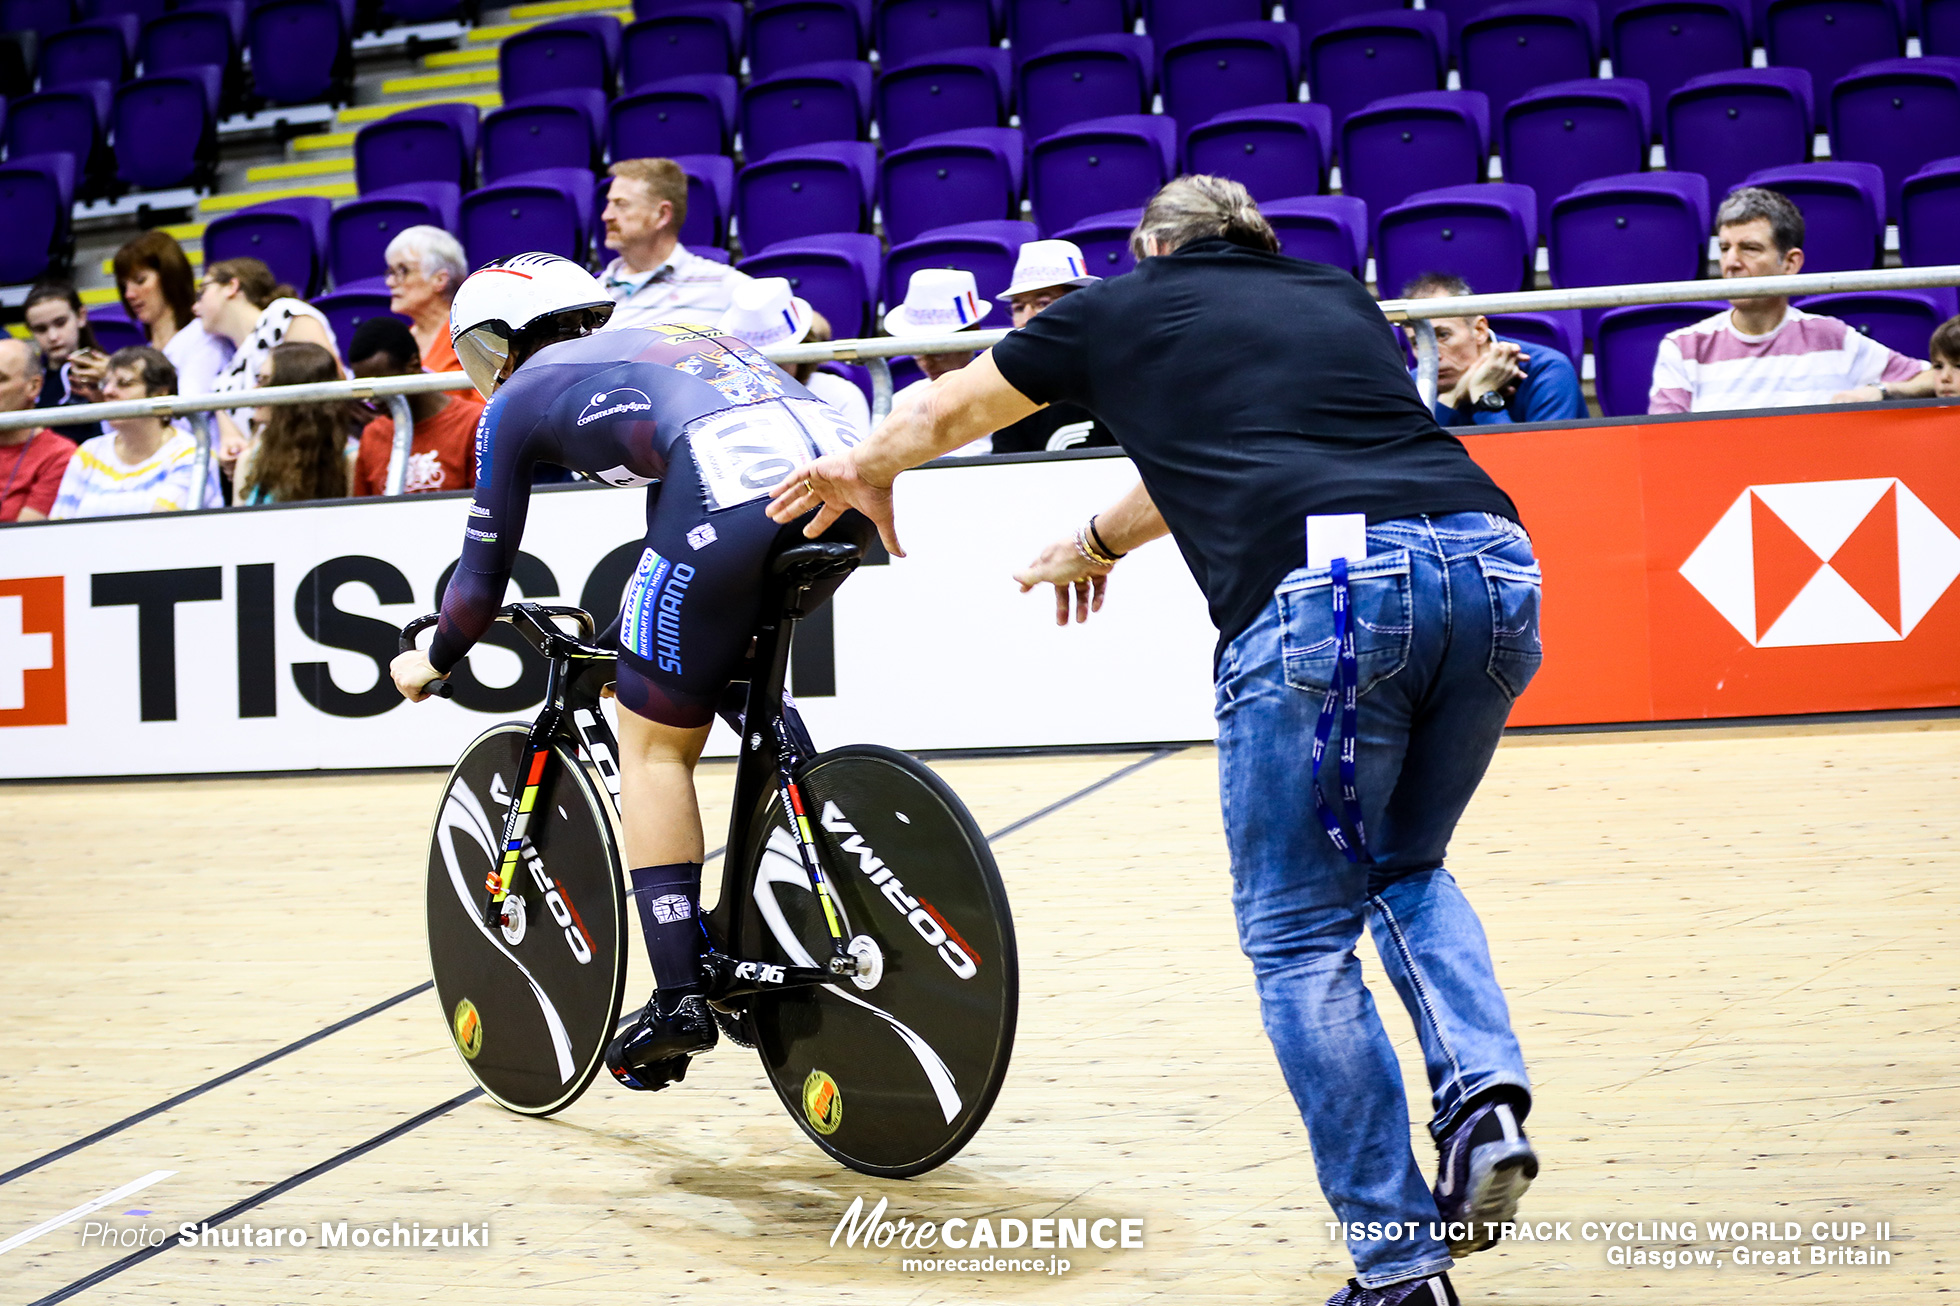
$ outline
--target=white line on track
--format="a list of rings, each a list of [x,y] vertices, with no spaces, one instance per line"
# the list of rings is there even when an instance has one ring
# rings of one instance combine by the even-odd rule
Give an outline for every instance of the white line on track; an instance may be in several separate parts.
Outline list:
[[[93,1199],[0,1242],[0,1256],[51,1231],[113,1203],[177,1173],[173,1170],[158,1170]]]

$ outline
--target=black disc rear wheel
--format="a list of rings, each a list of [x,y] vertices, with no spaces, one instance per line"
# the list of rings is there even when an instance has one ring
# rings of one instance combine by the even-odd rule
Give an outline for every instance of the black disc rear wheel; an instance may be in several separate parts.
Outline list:
[[[962,803],[936,774],[906,754],[868,744],[822,753],[806,766],[800,784],[850,936],[874,956],[875,982],[849,981],[758,998],[749,1013],[766,1073],[793,1118],[817,1146],[853,1170],[901,1178],[931,1170],[954,1156],[983,1124],[1007,1072],[1017,1016],[1018,962],[1008,901],[988,844]],[[822,964],[831,954],[832,939],[774,795],[755,824],[741,878],[754,898],[735,918],[747,931],[733,943],[740,957],[799,965]]]
[[[429,944],[435,987],[451,1042],[471,1075],[498,1104],[521,1114],[548,1116],[575,1101],[597,1073],[617,1022],[625,975],[625,932],[619,856],[603,794],[565,745],[555,744],[545,768],[502,928],[486,927],[481,919],[485,880],[499,865],[506,812],[523,793],[514,783],[528,735],[524,724],[494,726],[470,745],[448,778],[431,834],[426,896]]]

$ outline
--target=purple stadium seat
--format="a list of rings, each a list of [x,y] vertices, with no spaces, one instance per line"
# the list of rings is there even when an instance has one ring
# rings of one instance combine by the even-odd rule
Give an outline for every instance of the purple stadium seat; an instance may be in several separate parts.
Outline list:
[[[87,18],[101,18],[127,14],[135,17],[140,25],[162,15],[166,9],[166,0],[88,0],[82,7]]]
[[[1329,105],[1337,133],[1349,116],[1380,98],[1438,90],[1443,88],[1448,67],[1446,21],[1440,13],[1425,10],[1372,12],[1333,23],[1310,42],[1307,57],[1307,79],[1313,101]]]
[[[1037,223],[1043,233],[1064,230],[1091,214],[1108,211],[1110,205],[1142,205],[1174,175],[1176,125],[1167,115],[1119,115],[1073,125],[1033,144],[1030,159],[1030,195]]]
[[[732,75],[738,72],[745,18],[743,8],[729,0],[712,0],[667,8],[627,27],[623,33],[621,87],[628,93],[643,89],[648,84],[684,76],[714,74]]]
[[[1056,44],[1088,37],[1129,33],[1131,29],[1125,0],[1007,0],[1007,29],[1012,51],[1018,62],[1044,53]]]
[[[458,234],[471,266],[538,249],[582,262],[590,228],[594,198],[591,174],[583,169],[558,169],[518,174],[465,195],[461,203]]]
[[[44,39],[48,36],[67,27],[76,21],[75,7],[71,0],[5,0],[0,5],[0,29],[10,32],[36,32]]]
[[[1900,57],[1903,53],[1904,32],[1896,0],[1771,0],[1764,40],[1771,65],[1806,69],[1818,88],[1828,87],[1860,65]]]
[[[1299,33],[1291,24],[1262,21],[1204,27],[1172,46],[1161,46],[1160,80],[1166,113],[1184,123],[1198,123],[1233,109],[1298,100],[1300,77]]]
[[[1192,127],[1185,140],[1185,171],[1226,176],[1242,183],[1258,201],[1314,194],[1325,188],[1332,155],[1332,116],[1327,105],[1316,103],[1281,103],[1229,111]]]
[[[1499,146],[1505,179],[1532,187],[1538,198],[1539,229],[1547,229],[1553,200],[1587,180],[1642,170],[1648,161],[1651,117],[1647,83],[1630,78],[1575,80],[1537,88],[1514,101],[1500,119]]]
[[[466,12],[465,0],[380,0],[381,12],[398,24],[424,24],[464,17]]]
[[[1488,100],[1480,91],[1440,91],[1398,96],[1378,100],[1348,118],[1341,131],[1343,192],[1361,198],[1368,206],[1372,226],[1386,210],[1415,193],[1445,185],[1464,185],[1483,180],[1489,149]]]
[[[1934,266],[1960,263],[1960,155],[1933,161],[1904,181],[1899,218],[1902,261],[1909,266]]]
[[[1550,273],[1554,284],[1561,288],[1699,279],[1706,268],[1711,209],[1706,179],[1696,173],[1653,172],[1628,174],[1585,182],[1554,202],[1548,236]],[[1589,335],[1601,310],[1584,310]]]
[[[711,248],[726,245],[729,221],[732,215],[735,186],[735,168],[732,160],[722,155],[682,155],[671,158],[687,174],[688,214],[681,232],[681,242],[692,248]]]
[[[1723,71],[1748,68],[1751,56],[1748,12],[1738,0],[1651,0],[1622,8],[1609,20],[1609,48],[1615,76],[1643,80],[1649,87],[1653,103],[1662,106],[1673,91],[1692,78]]]
[[[0,210],[7,212],[8,238],[0,243],[0,285],[31,283],[69,258],[70,213],[75,192],[76,171],[73,158],[67,154],[13,155],[0,168]]]
[[[1839,318],[1870,338],[1911,359],[1926,360],[1931,335],[1941,322],[1954,314],[1952,288],[1857,292],[1808,296],[1793,301],[1794,306],[1807,312]]]
[[[1960,0],[1923,0],[1919,29],[1923,55],[1960,58]]]
[[[989,47],[975,47],[927,55],[902,66],[891,67],[880,77],[874,93],[875,115],[886,150],[900,148],[922,136],[970,128],[1000,127],[1006,123],[1009,111],[1010,59],[1007,51]]]
[[[114,91],[108,82],[74,84],[22,97],[9,105],[4,135],[9,157],[61,153],[74,157],[76,185],[87,192],[89,176],[109,161],[104,153]]]
[[[1142,209],[1130,209],[1092,216],[1057,234],[1057,238],[1071,241],[1081,249],[1088,272],[1105,278],[1124,274],[1134,268],[1135,260],[1129,246],[1129,238],[1142,216]]]
[[[356,177],[359,190],[364,195],[380,189],[427,180],[448,181],[466,189],[474,184],[477,146],[480,131],[479,112],[475,105],[458,103],[425,106],[400,112],[359,129],[354,147]]]
[[[336,339],[345,347],[361,324],[370,318],[382,316],[395,316],[407,325],[409,319],[388,313],[392,295],[378,279],[341,286],[331,293],[318,296],[310,301],[327,319]]]
[[[834,339],[868,336],[874,328],[883,251],[879,238],[864,233],[834,233],[781,242],[741,261],[738,269],[755,277],[781,276],[789,281],[793,292],[810,303],[829,322]]]
[[[1103,117],[1148,112],[1155,81],[1155,57],[1148,37],[1114,33],[1078,38],[1056,43],[1032,56],[1022,55],[1016,76],[1017,102],[1023,130],[1030,140],[1038,140],[1075,123]]]
[[[221,83],[220,69],[200,68],[150,76],[124,83],[117,91],[111,116],[118,179],[133,187],[145,190],[182,186],[206,179],[215,154],[215,123]]]
[[[384,276],[386,268],[385,251],[390,240],[411,226],[426,225],[453,231],[459,226],[460,190],[453,181],[427,181],[384,188],[343,204],[334,210],[328,222],[328,261],[335,286]]]
[[[1889,59],[1860,67],[1831,87],[1829,117],[1832,158],[1877,163],[1884,171],[1887,183],[1887,217],[1896,222],[1900,213],[1900,189],[1906,178],[1933,160],[1954,154],[1953,124],[1960,121],[1960,59],[1927,57],[1918,59]]]
[[[736,178],[734,208],[738,236],[745,249],[763,250],[783,240],[824,233],[869,231],[877,167],[875,146],[864,142],[824,142],[783,149],[743,169]]]
[[[883,0],[877,6],[874,21],[874,40],[883,66],[894,67],[929,54],[978,46],[993,46],[998,36],[994,8],[989,0]]]
[[[246,47],[250,55],[254,91],[275,105],[306,103],[346,95],[344,85],[351,62],[347,25],[340,0],[267,0],[251,11],[247,21]]]
[[[246,0],[180,0],[174,12],[213,12],[223,15],[231,27],[234,45],[242,51],[246,36],[246,21],[249,7]]]
[[[890,306],[902,302],[912,273],[924,268],[958,268],[974,273],[980,301],[988,304],[1011,284],[1013,265],[1021,245],[1037,237],[1032,224],[1015,221],[990,221],[961,224],[926,232],[916,239],[893,247],[886,258],[883,283],[883,301]],[[997,311],[987,325],[1005,321]]]
[[[96,338],[98,346],[104,353],[112,354],[125,347],[142,346],[148,344],[148,338],[143,328],[131,318],[122,303],[117,302],[92,306],[88,311],[88,323]]]
[[[1326,263],[1345,269],[1358,279],[1364,275],[1368,237],[1368,210],[1362,200],[1350,195],[1299,196],[1264,204],[1260,207],[1280,239],[1282,252],[1292,257]]]
[[[77,24],[42,37],[37,62],[41,87],[48,90],[80,82],[105,81],[113,85],[127,78],[132,67],[139,26],[135,16],[123,15],[112,18],[100,18]]]
[[[1486,8],[1464,25],[1459,38],[1461,79],[1464,88],[1484,91],[1498,116],[1518,97],[1538,86],[1585,78],[1596,73],[1600,51],[1597,9],[1591,0],[1516,0]]]
[[[1025,147],[1022,133],[1017,129],[994,127],[965,129],[914,138],[907,146],[887,152],[879,166],[879,200],[886,238],[895,244],[911,240],[926,230],[973,221],[1014,218],[1018,216]]]
[[[1718,202],[1755,168],[1802,163],[1808,159],[1814,133],[1810,76],[1797,68],[1736,69],[1691,79],[1669,97],[1665,108],[1664,136],[1667,165],[1671,171],[1699,173],[1708,179],[1711,196]]]
[[[1480,293],[1509,293],[1529,287],[1537,244],[1537,200],[1531,188],[1513,183],[1481,183],[1421,191],[1381,214],[1376,225],[1377,281],[1385,296],[1398,295],[1409,280],[1432,271],[1465,277]]]
[[[1723,301],[1701,301],[1675,304],[1638,305],[1607,310],[1599,315],[1593,328],[1597,399],[1604,417],[1634,416],[1647,413],[1654,362],[1662,338],[1668,333],[1703,320],[1730,307]]]
[[[607,110],[610,157],[616,160],[646,157],[671,157],[677,154],[728,153],[731,149],[739,91],[734,77],[720,73],[682,76],[645,84],[631,94],[612,103]]]
[[[1400,11],[1404,7],[1395,0],[1295,0],[1285,6],[1287,18],[1300,34],[1303,50],[1307,49],[1315,37],[1333,25],[1347,19],[1374,13]]]
[[[1583,354],[1581,314],[1578,310],[1555,310],[1487,315],[1492,332],[1506,337],[1558,350],[1568,358],[1576,372],[1581,368]],[[1484,288],[1472,282],[1473,289],[1481,292]]]
[[[1804,272],[1857,271],[1881,265],[1885,187],[1883,173],[1875,164],[1833,161],[1763,169],[1746,176],[1744,185],[1765,187],[1784,195],[1797,205],[1805,218]]]
[[[147,74],[200,66],[217,66],[229,70],[237,62],[238,46],[231,17],[220,11],[208,9],[182,9],[145,23],[139,38],[138,57]]]
[[[326,281],[328,229],[332,206],[329,200],[317,197],[295,197],[263,203],[211,219],[203,237],[203,255],[206,265],[229,258],[254,257],[268,265],[277,279],[298,288],[303,298],[319,291]]]
[[[599,91],[587,88],[543,92],[507,103],[485,115],[481,127],[484,181],[495,182],[520,172],[563,167],[591,169],[600,159],[606,112],[605,98]]]
[[[760,0],[750,17],[747,40],[750,69],[755,77],[762,78],[809,63],[863,59],[867,51],[869,4],[854,0]]]
[[[1266,18],[1271,6],[1264,0],[1143,0],[1143,15],[1146,32],[1160,50],[1166,50],[1201,30],[1221,25],[1255,22]]]
[[[499,48],[499,87],[506,103],[551,90],[590,88],[610,94],[621,51],[622,29],[618,19],[608,16],[566,18],[545,24],[505,37]]]
[[[871,69],[856,60],[810,64],[779,75],[755,80],[742,94],[737,116],[747,157],[755,160],[789,147],[826,141],[863,139],[868,128],[871,99]]]
[[[1488,7],[1486,0],[1432,0],[1425,8],[1444,17],[1446,24],[1446,49],[1452,61],[1459,56],[1461,35],[1465,26]]]

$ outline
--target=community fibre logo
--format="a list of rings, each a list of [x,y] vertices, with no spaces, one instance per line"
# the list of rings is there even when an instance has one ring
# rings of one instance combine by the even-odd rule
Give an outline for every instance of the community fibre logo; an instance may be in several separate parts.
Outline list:
[[[1897,477],[1750,486],[1739,495],[1679,569],[1682,576],[1754,647],[1783,647],[1895,642],[1907,637],[1960,575],[1960,538]]]

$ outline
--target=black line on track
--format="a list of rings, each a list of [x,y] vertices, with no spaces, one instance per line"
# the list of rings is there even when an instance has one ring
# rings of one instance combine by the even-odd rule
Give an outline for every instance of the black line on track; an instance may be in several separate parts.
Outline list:
[[[368,1140],[306,1170],[297,1173],[199,1222],[202,1226],[215,1227],[457,1109],[485,1094],[477,1087],[407,1119]],[[1172,754],[1182,751],[1185,745],[1166,746],[987,836],[989,845]],[[53,1306],[181,1244],[173,1236],[160,1245],[144,1248],[105,1266],[36,1301],[29,1306]],[[262,1064],[432,986],[432,980],[253,1064]],[[103,1131],[103,1137],[171,1104],[167,1103]],[[94,1136],[31,1164],[30,1168],[93,1140]],[[211,1087],[252,1067],[243,1067],[203,1087]],[[720,849],[703,860],[710,860],[726,849]],[[182,1097],[203,1091],[202,1087]]]
[[[384,1011],[433,987],[433,980],[422,983],[273,1051],[41,1156],[0,1174],[0,1184],[8,1183],[86,1147],[106,1139],[139,1123],[308,1046],[352,1025]]]
[[[204,1219],[201,1226],[215,1227],[251,1210],[290,1190],[386,1144],[391,1141],[484,1095],[482,1088],[475,1088],[424,1111],[327,1160],[278,1182]],[[180,1244],[173,1235],[157,1246],[144,1248],[97,1270],[34,1302],[30,1306],[52,1306]]]

